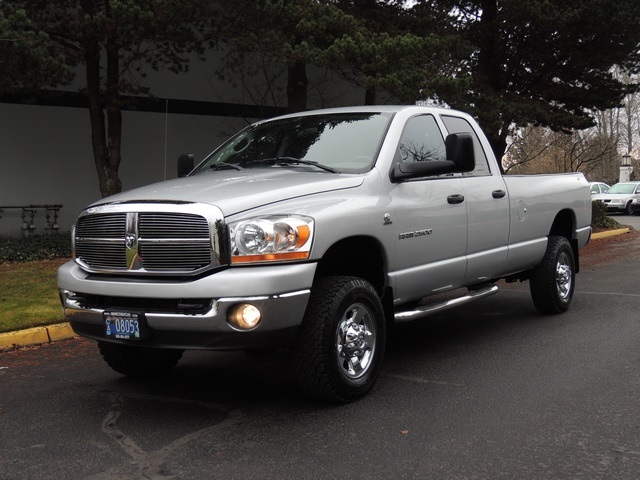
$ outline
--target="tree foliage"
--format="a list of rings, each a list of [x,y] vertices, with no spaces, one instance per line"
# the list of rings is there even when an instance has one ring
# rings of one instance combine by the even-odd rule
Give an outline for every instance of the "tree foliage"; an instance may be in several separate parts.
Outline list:
[[[122,95],[148,93],[142,82],[145,64],[154,69],[168,69],[177,73],[188,71],[191,52],[202,53],[206,46],[201,31],[208,23],[211,2],[202,0],[7,0],[3,4],[26,21],[28,28],[41,42],[42,49],[49,54],[49,59],[69,67],[80,65],[84,66],[85,86],[84,91],[88,100],[91,125],[92,145],[101,194],[105,196],[119,192],[122,186],[118,173],[121,160],[122,106],[128,100]],[[34,66],[18,64],[12,70],[15,77],[28,78]],[[47,86],[51,83],[43,81],[40,85]]]
[[[552,130],[548,128],[528,126],[515,132],[504,162],[506,172],[519,174],[542,173],[583,172],[590,180],[606,180],[611,183],[610,178],[614,178],[617,173],[612,177],[607,166],[611,164],[611,159],[618,159],[617,148],[617,138],[609,135],[600,134],[597,129],[589,129],[567,133]]]
[[[32,22],[24,10],[17,5],[0,0],[0,66],[0,92],[7,92],[41,88],[43,86],[54,87],[58,85],[67,83],[71,78],[64,56],[55,46],[51,44],[49,36]]]
[[[531,124],[551,127],[556,130],[582,129],[594,125],[593,112],[618,106],[625,95],[638,86],[626,85],[613,75],[612,68],[617,65],[624,70],[637,68],[639,59],[640,31],[637,26],[640,9],[639,0],[586,0],[579,2],[568,2],[564,0],[532,0],[502,1],[492,0],[460,1],[454,0],[447,3],[456,15],[457,30],[462,38],[473,45],[474,51],[466,63],[466,73],[471,79],[470,88],[464,93],[441,97],[448,104],[471,112],[476,115],[487,134],[498,159],[504,153],[512,127]]]
[[[385,101],[377,93],[383,91],[394,100],[412,103],[437,91],[455,89],[460,80],[454,76],[452,56],[464,51],[460,39],[448,30],[447,13],[431,9],[406,9],[402,3],[371,0],[344,1],[288,0],[270,0],[259,2],[251,0],[221,0],[222,15],[226,17],[220,24],[219,37],[225,39],[228,54],[221,68],[222,76],[237,78],[255,71],[256,58],[268,56],[287,71],[287,107],[291,112],[307,109],[306,94],[308,87],[307,66],[311,64],[326,68],[364,91],[362,103],[369,104]]]

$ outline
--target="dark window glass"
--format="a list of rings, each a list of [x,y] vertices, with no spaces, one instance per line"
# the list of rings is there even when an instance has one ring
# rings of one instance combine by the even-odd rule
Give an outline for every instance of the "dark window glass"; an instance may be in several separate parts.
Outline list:
[[[400,159],[402,163],[408,163],[441,160],[445,160],[446,154],[444,140],[435,120],[431,115],[422,115],[410,119],[405,126],[402,135],[399,146]]]
[[[475,176],[488,175],[491,173],[485,153],[480,143],[476,133],[469,123],[463,118],[445,115],[442,115],[441,118],[446,127],[449,134],[456,133],[471,133],[473,137],[476,168],[471,172],[463,174],[465,175],[477,175]]]

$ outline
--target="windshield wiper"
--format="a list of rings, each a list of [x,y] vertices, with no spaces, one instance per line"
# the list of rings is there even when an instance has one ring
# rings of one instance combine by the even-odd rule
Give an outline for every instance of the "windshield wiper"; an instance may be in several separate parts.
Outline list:
[[[239,171],[244,169],[242,167],[236,164],[232,164],[223,162],[217,162],[219,163],[210,164],[209,169],[216,170],[221,170],[225,168],[227,168],[234,169]]]
[[[332,173],[340,173],[339,171],[333,168],[319,163],[315,161],[301,159],[293,157],[284,156],[282,157],[276,157],[272,158],[260,159],[253,160],[246,163],[264,163],[276,165],[292,165],[299,164],[312,166]]]

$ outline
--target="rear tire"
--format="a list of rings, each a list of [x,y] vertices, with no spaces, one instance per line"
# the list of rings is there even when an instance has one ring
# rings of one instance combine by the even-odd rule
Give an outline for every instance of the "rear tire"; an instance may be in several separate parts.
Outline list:
[[[185,350],[161,349],[138,347],[102,342],[98,342],[98,346],[101,354],[106,363],[115,371],[124,375],[141,378],[157,376],[165,373],[177,364]]]
[[[369,282],[357,277],[336,276],[318,280],[313,287],[309,304],[299,331],[295,349],[295,362],[294,367],[299,383],[306,393],[315,398],[338,402],[348,402],[364,395],[372,388],[379,374],[386,347],[386,327],[383,309],[379,296]]]
[[[530,291],[533,302],[538,311],[544,314],[557,314],[565,312],[570,307],[575,286],[575,265],[573,251],[569,242],[565,237],[557,236],[550,236],[544,258],[538,266],[534,268],[530,277]]]

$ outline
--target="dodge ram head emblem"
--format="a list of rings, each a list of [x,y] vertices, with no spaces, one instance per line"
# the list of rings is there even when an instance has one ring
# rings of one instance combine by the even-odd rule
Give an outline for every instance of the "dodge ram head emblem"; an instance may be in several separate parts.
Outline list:
[[[125,240],[125,245],[127,249],[133,249],[136,245],[136,236],[131,234],[127,234]]]

